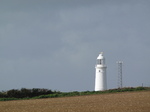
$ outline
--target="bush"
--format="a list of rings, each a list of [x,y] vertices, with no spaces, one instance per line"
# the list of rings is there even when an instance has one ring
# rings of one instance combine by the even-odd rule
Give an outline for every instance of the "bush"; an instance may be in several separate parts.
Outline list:
[[[0,98],[0,101],[7,101],[14,100],[18,100],[18,98]]]
[[[19,90],[15,89],[10,90],[6,92],[0,92],[0,98],[29,98],[42,95],[53,94],[54,92],[50,90],[46,89],[41,89],[37,88],[29,89],[23,88]]]
[[[143,87],[138,87],[134,89],[138,91],[139,90],[147,90]]]

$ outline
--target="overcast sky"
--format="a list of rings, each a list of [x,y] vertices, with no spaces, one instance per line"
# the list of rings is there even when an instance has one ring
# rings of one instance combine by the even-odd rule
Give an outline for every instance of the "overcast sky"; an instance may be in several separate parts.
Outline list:
[[[0,0],[0,90],[4,90],[26,88],[44,88],[61,91],[81,91],[94,90],[95,76],[95,67],[96,59],[100,52],[103,52],[106,59],[107,69],[107,77],[108,89],[117,88],[117,66],[116,61],[120,60],[123,61],[123,87],[140,86],[150,86],[150,11],[150,0]]]

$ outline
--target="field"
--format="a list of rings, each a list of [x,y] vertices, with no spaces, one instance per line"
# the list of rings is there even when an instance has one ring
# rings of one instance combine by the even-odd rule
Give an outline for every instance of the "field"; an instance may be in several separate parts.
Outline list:
[[[0,112],[150,112],[150,91],[141,91],[139,92],[129,92],[117,93],[113,93],[94,95],[81,96],[69,97],[56,98],[38,99],[26,100],[6,101],[0,101]]]

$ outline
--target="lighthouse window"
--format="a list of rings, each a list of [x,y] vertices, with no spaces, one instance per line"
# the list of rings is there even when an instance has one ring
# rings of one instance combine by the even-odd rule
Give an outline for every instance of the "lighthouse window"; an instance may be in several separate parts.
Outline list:
[[[102,61],[101,60],[100,58],[100,65]]]
[[[99,64],[99,59],[97,59],[97,64]]]
[[[102,64],[102,60],[101,59],[97,59],[97,64]]]

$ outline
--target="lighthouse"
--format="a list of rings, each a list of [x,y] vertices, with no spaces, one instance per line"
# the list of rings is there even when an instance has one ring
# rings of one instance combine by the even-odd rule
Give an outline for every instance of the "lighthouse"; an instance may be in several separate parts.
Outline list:
[[[97,58],[97,60],[95,68],[96,69],[95,76],[95,91],[100,91],[107,90],[107,85],[106,70],[107,66],[105,64],[105,59],[103,55],[103,52],[101,52]]]

